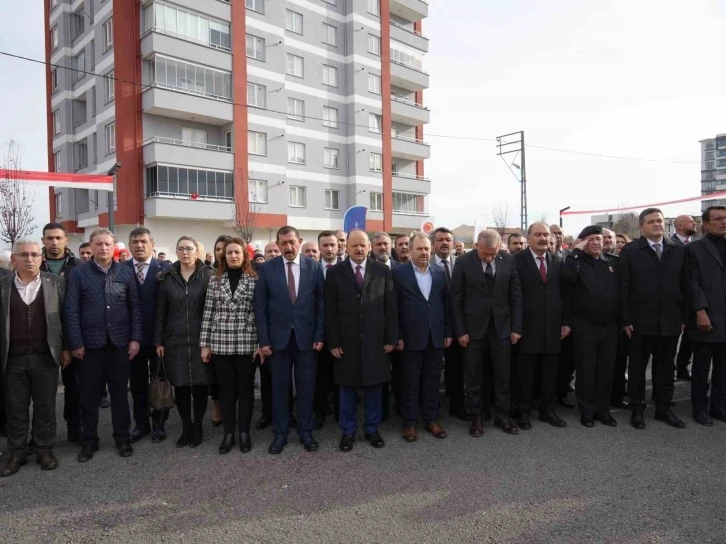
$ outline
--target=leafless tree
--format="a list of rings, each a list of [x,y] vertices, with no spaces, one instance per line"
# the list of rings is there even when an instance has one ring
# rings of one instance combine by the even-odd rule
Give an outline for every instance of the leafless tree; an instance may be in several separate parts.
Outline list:
[[[240,199],[235,198],[235,203],[233,207],[231,225],[236,235],[248,244],[252,241],[257,223],[258,205],[251,200],[256,200],[255,195],[250,195],[248,183],[242,183],[242,194]]]
[[[492,210],[492,216],[495,228],[504,241],[506,232],[510,219],[510,210],[508,202],[503,202]]]
[[[632,239],[638,238],[640,235],[639,222],[638,215],[633,212],[624,212],[615,214],[615,220],[613,224],[613,230],[617,233],[623,233],[628,235]]]
[[[16,241],[31,234],[35,231],[33,208],[35,197],[35,191],[27,182],[22,179],[21,153],[18,144],[11,139],[6,146],[6,151],[3,157],[3,168],[7,173],[0,177],[0,239],[12,247]]]
[[[536,220],[536,222],[540,222],[543,223],[548,224],[548,214],[545,212],[543,212]]]

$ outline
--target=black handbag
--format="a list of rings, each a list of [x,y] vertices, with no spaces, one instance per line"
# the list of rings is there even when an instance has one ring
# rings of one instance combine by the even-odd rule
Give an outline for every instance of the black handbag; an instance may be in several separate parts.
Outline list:
[[[167,377],[164,358],[159,356],[156,372],[149,385],[149,401],[150,405],[153,410],[166,410],[175,407],[175,402],[173,388]],[[164,368],[163,376],[160,375],[160,367]]]

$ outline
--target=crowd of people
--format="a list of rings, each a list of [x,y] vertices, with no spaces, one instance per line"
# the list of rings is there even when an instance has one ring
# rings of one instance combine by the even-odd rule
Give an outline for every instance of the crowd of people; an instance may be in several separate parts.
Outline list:
[[[440,382],[443,371],[449,415],[469,422],[469,435],[481,438],[487,421],[511,436],[532,428],[532,412],[537,409],[538,420],[557,428],[567,426],[556,410],[576,408],[567,395],[574,390],[582,426],[617,426],[610,406],[629,407],[633,428],[645,429],[646,369],[651,360],[655,419],[678,429],[686,426],[672,411],[675,378],[691,380],[692,420],[707,427],[726,417],[726,207],[712,207],[703,212],[703,235],[696,239],[696,225],[690,216],[679,216],[675,235],[666,238],[663,213],[652,207],[639,214],[640,237],[635,240],[598,226],[586,227],[568,249],[561,226],[536,222],[504,243],[496,230],[483,229],[468,252],[446,227],[393,238],[386,233],[322,231],[316,241],[303,241],[294,226],[284,226],[266,247],[251,251],[242,239],[221,235],[208,255],[191,235],[178,238],[174,264],[155,254],[152,232],[141,226],[130,232],[128,255],[115,255],[116,238],[108,229],[96,229],[74,257],[62,224],[50,223],[43,230],[42,243],[19,239],[12,249],[13,272],[5,271],[0,279],[0,363],[9,454],[0,475],[15,475],[33,453],[42,469],[56,469],[56,397],[60,370],[68,441],[80,446],[78,462],[89,462],[99,448],[99,409],[110,406],[114,442],[119,456],[132,456],[134,443],[148,436],[157,443],[165,441],[170,408],[155,403],[148,390],[159,375],[171,383],[182,428],[176,447],[198,447],[203,441],[203,423],[210,395],[214,402],[213,424],[224,427],[219,454],[227,454],[237,445],[243,453],[251,451],[256,372],[259,368],[262,410],[255,429],[273,428],[269,454],[281,454],[294,428],[305,451],[317,451],[315,433],[334,415],[342,432],[338,448],[345,453],[353,449],[359,425],[357,407],[362,393],[364,439],[374,448],[385,447],[378,427],[390,416],[389,407],[402,419],[402,439],[415,443],[420,425],[437,440],[448,436],[441,420]]]

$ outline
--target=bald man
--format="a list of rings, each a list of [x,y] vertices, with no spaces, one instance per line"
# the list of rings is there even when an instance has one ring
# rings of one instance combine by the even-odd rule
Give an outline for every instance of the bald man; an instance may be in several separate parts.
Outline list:
[[[267,244],[264,249],[264,256],[266,261],[268,261],[282,254],[281,253],[278,246],[276,242],[272,241]]]
[[[692,352],[692,347],[686,330],[681,337],[679,349],[676,361],[676,377],[682,380],[691,381],[691,374],[688,368],[691,362]],[[676,231],[671,238],[677,243],[688,244],[692,241],[692,237],[697,234],[696,223],[692,216],[683,214],[676,217],[674,221],[674,226]]]

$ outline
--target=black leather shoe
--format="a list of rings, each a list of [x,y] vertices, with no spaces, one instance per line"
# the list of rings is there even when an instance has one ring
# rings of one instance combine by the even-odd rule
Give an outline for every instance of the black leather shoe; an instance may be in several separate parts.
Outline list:
[[[221,443],[219,447],[219,454],[227,454],[231,450],[235,443],[234,433],[230,433],[224,435]]]
[[[153,443],[159,443],[163,442],[166,438],[166,433],[165,429],[163,425],[154,425],[151,438]]]
[[[185,430],[177,441],[176,444],[176,448],[181,448],[189,446],[189,445],[191,441],[191,432],[187,430]]]
[[[520,415],[517,419],[517,423],[518,427],[524,430],[531,430],[532,426],[531,423],[530,416],[525,414],[520,414]]]
[[[300,440],[304,447],[305,451],[310,452],[314,452],[318,451],[319,447],[318,442],[311,436],[308,438]]]
[[[78,455],[78,462],[86,462],[92,459],[94,455],[94,453],[98,451],[99,447],[97,443],[86,442],[81,450]]]
[[[726,422],[726,414],[719,410],[712,408],[711,408],[709,412],[709,415],[713,418],[721,421]]]
[[[288,427],[292,429],[296,429],[298,425],[298,422],[294,414],[290,413]]]
[[[694,421],[699,424],[705,426],[713,426],[713,420],[707,413],[703,412],[694,412],[693,417]]]
[[[27,464],[27,457],[22,457],[12,456],[8,458],[5,464],[0,471],[0,477],[6,477],[11,476],[15,474],[19,471],[21,467]]]
[[[628,408],[628,404],[624,399],[623,397],[615,397],[610,400],[610,405],[617,408],[626,409]]]
[[[262,414],[262,415],[258,421],[256,422],[255,427],[257,430],[261,430],[266,428],[271,424],[272,420],[270,416],[266,414]]]
[[[325,419],[325,415],[317,415],[315,418],[315,429],[317,430],[321,430],[324,428],[326,417]]]
[[[562,406],[567,409],[574,409],[574,405],[567,397],[563,397],[556,400]]]
[[[281,453],[286,445],[288,441],[284,438],[275,438],[269,447],[268,452],[273,455],[277,455]]]
[[[685,428],[685,423],[677,417],[676,418],[675,414],[670,410],[663,412],[655,412],[655,420],[663,422],[672,427],[677,428]]]
[[[377,431],[371,433],[366,433],[365,438],[373,447],[379,449],[384,447],[385,443],[383,439]]]
[[[594,422],[592,418],[587,416],[582,415],[580,419],[582,425],[588,428],[590,428],[594,427]]]
[[[508,417],[497,417],[495,420],[494,425],[502,430],[507,434],[512,435],[518,435],[518,429],[516,425],[514,425]]]
[[[340,440],[339,447],[340,451],[344,452],[348,452],[353,449],[354,441],[354,435],[343,435]]]
[[[47,450],[43,452],[36,455],[36,463],[39,464],[42,470],[52,470],[58,468],[58,460],[55,456],[52,451]]]
[[[566,427],[566,422],[559,417],[554,411],[549,413],[540,413],[539,418],[540,421],[548,423],[555,427],[561,428]]]
[[[641,430],[646,428],[645,424],[644,417],[642,413],[633,412],[631,419],[631,425],[636,429]]]
[[[470,436],[477,438],[483,436],[484,432],[484,428],[483,419],[481,416],[476,416],[471,423],[469,430]]]
[[[686,367],[685,369],[681,369],[677,371],[676,376],[677,379],[690,382],[692,380],[690,371]]]
[[[247,453],[251,451],[252,445],[250,436],[248,432],[239,432],[239,445],[241,453]]]
[[[109,403],[108,399],[105,397],[101,397],[100,401],[99,402],[99,406],[101,409],[105,409],[108,408],[110,404]]]
[[[202,421],[198,421],[193,423],[192,431],[189,446],[193,448],[198,446],[202,443],[203,437],[203,425]]]
[[[151,433],[150,426],[141,424],[135,427],[131,433],[130,438],[130,442],[134,443],[140,440],[145,436]]]
[[[598,421],[606,426],[613,427],[617,426],[617,421],[609,414],[597,414],[597,412],[594,416],[594,420]]]
[[[133,448],[129,442],[122,442],[117,444],[116,449],[120,457],[129,457],[133,455]]]

